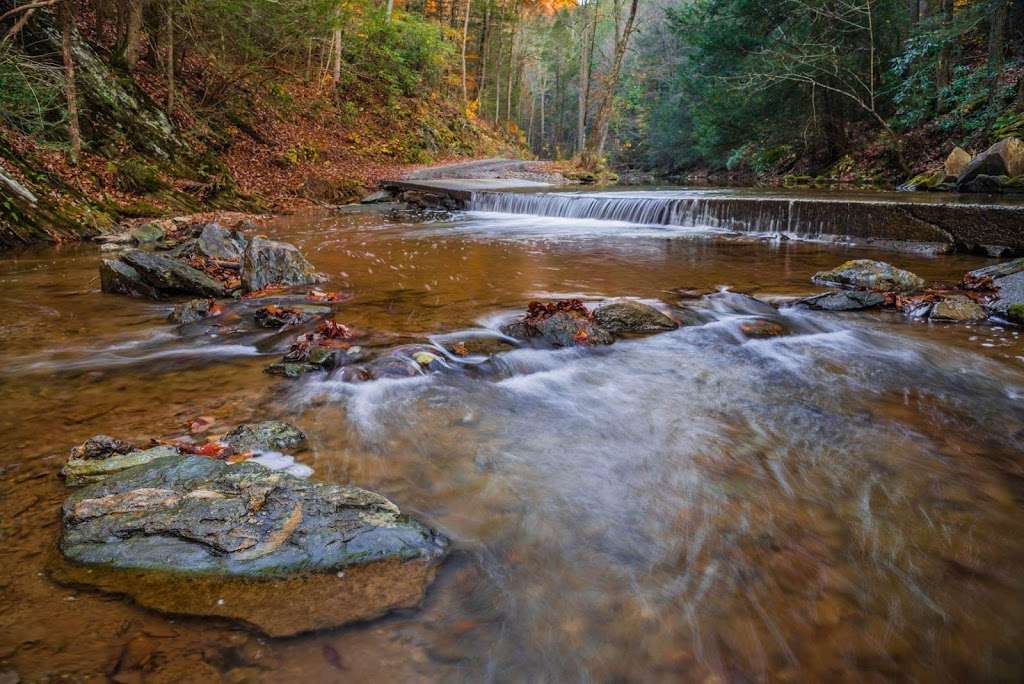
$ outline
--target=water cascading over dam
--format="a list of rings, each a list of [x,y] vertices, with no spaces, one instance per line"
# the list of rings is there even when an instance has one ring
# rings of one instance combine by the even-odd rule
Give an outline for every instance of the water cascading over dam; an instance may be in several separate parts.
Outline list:
[[[1005,204],[955,201],[939,202],[930,198],[899,200],[887,193],[883,199],[850,197],[790,197],[767,194],[751,195],[717,191],[654,191],[650,192],[538,193],[500,192],[473,192],[467,203],[468,210],[553,217],[624,221],[631,223],[713,229],[748,233],[782,235],[807,239],[841,239],[885,243],[927,243],[931,245],[972,249],[982,245],[995,245],[1024,250],[1024,204]]]

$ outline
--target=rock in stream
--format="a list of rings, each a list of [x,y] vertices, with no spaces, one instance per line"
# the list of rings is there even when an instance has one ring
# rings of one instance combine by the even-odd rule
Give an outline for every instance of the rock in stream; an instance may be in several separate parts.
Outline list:
[[[246,461],[233,465],[216,459],[175,454],[117,473],[77,491],[62,506],[63,531],[59,547],[65,561],[53,570],[59,580],[129,595],[143,605],[171,613],[218,616],[241,620],[272,636],[285,636],[377,617],[394,609],[418,605],[449,545],[446,538],[405,515],[383,496],[352,486],[305,480]]]

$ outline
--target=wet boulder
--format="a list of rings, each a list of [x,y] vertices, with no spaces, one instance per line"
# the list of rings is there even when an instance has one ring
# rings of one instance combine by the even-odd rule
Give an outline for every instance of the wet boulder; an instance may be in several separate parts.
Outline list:
[[[127,594],[143,605],[173,613],[221,616],[239,620],[273,636],[285,636],[377,617],[397,608],[417,606],[450,544],[444,536],[403,514],[385,497],[354,486],[312,481],[249,462],[235,464],[194,456],[169,456],[111,477],[73,493],[62,505],[60,552],[71,564],[61,572],[102,589]]]
[[[144,281],[159,292],[169,294],[190,294],[208,297],[225,297],[229,295],[229,291],[225,285],[201,271],[171,257],[163,255],[134,250],[123,255],[120,259],[138,272]]]
[[[885,301],[885,296],[878,292],[851,290],[839,290],[825,293],[800,300],[797,305],[824,311],[847,311],[868,309],[881,306]]]
[[[287,422],[276,420],[243,424],[236,427],[224,437],[223,441],[237,451],[278,451],[294,449],[302,445],[306,439],[305,433]]]
[[[163,297],[160,291],[146,282],[138,271],[121,260],[111,260],[105,259],[99,264],[101,291],[106,293],[119,294],[142,298],[159,299]]]
[[[614,343],[614,338],[609,332],[593,322],[587,319],[566,311],[559,311],[535,325],[537,331],[544,340],[556,347],[567,347],[577,345],[585,346],[592,345],[608,345]]]
[[[212,259],[235,261],[240,260],[246,246],[246,239],[237,231],[229,231],[214,222],[203,227],[195,243],[195,250],[200,254]]]
[[[975,157],[963,170],[957,180],[957,189],[964,192],[976,178],[983,175],[995,177],[1024,175],[1024,142],[1017,138],[1009,137],[998,142]]]
[[[336,348],[319,346],[310,349],[303,360],[284,360],[266,367],[266,373],[291,378],[296,378],[308,373],[323,371],[328,371],[353,365],[365,361],[370,354],[365,348],[358,346],[353,346],[346,348]]]
[[[438,350],[428,345],[403,345],[390,350],[375,359],[364,368],[371,379],[383,379],[387,378],[396,379],[413,377],[432,372],[446,370],[451,367],[438,352]]]
[[[984,308],[973,300],[965,296],[948,296],[933,304],[929,314],[931,320],[955,322],[979,322],[988,319],[988,313]]]
[[[242,284],[247,291],[256,291],[271,285],[302,285],[322,283],[327,279],[312,266],[293,244],[274,241],[261,237],[255,237],[249,242],[243,254],[241,268]]]
[[[594,321],[593,316],[580,299],[569,299],[546,303],[534,301],[529,304],[526,315],[503,325],[500,330],[503,334],[516,339],[526,340],[539,337],[554,347],[605,345],[614,343],[614,336]]]
[[[654,334],[677,329],[679,325],[666,315],[652,306],[635,301],[623,300],[599,307],[593,311],[594,321],[603,329],[615,335],[628,334]]]
[[[221,313],[221,309],[214,299],[194,299],[176,305],[173,310],[168,316],[168,321],[173,323],[182,324],[192,323]]]
[[[925,281],[911,272],[897,268],[885,262],[865,259],[846,261],[833,270],[815,273],[811,282],[828,287],[836,287],[846,289],[859,289],[877,291],[893,291],[908,294],[916,292],[925,287]]]
[[[164,457],[178,455],[178,450],[169,446],[159,446],[144,450],[139,450],[125,443],[103,435],[99,435],[88,440],[81,445],[72,449],[70,457],[62,469],[61,474],[68,486],[80,486],[100,481],[108,477],[138,466],[147,464]]]

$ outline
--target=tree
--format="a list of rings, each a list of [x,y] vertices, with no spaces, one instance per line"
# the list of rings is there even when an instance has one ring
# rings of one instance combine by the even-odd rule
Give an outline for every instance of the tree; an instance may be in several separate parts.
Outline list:
[[[613,104],[625,53],[634,28],[638,5],[638,0],[630,0],[629,11],[624,26],[620,27],[620,14],[619,1],[615,0],[614,14],[615,28],[614,57],[610,73],[605,77],[600,95],[600,104],[594,120],[592,134],[584,152],[583,162],[586,167],[593,167],[600,163],[603,158]]]
[[[73,0],[63,0],[59,5],[59,10],[62,40],[62,58],[64,67],[65,91],[67,113],[69,144],[69,159],[72,164],[77,164],[81,154],[81,135],[78,115],[77,96],[75,77],[75,66],[73,54],[73,42],[75,30],[75,10]]]

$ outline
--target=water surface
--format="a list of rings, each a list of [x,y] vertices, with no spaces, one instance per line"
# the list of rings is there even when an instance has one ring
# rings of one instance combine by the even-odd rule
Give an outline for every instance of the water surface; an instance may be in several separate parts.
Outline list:
[[[836,245],[745,238],[667,226],[473,213],[423,223],[411,216],[354,213],[285,217],[268,231],[299,244],[336,289],[354,293],[338,320],[399,344],[449,332],[494,327],[533,299],[572,296],[595,302],[622,296],[699,310],[705,323],[603,349],[515,350],[484,373],[453,373],[352,385],[323,375],[289,382],[262,373],[288,341],[223,331],[178,330],[163,320],[171,306],[98,293],[98,249],[87,245],[25,251],[0,260],[0,428],[4,447],[0,454],[0,667],[15,667],[25,681],[145,676],[151,681],[484,680],[702,681],[801,680],[1019,680],[1024,672],[1024,485],[1020,447],[1024,433],[1024,342],[1013,328],[912,323],[891,312],[833,315],[785,309],[768,312],[729,292],[693,299],[679,292],[730,289],[772,300],[814,292],[809,276],[849,258],[882,256],[931,279],[950,281],[987,261],[972,257],[893,256]],[[306,430],[311,447],[298,457],[320,477],[370,487],[453,538],[457,548],[421,609],[360,626],[284,640],[267,640],[231,623],[160,616],[113,597],[56,585],[47,577],[64,489],[57,474],[70,446],[100,432],[136,441],[179,435],[196,416],[211,415],[223,429],[248,419],[283,417]],[[782,339],[746,340],[738,326],[753,316],[774,318],[792,331]]]

